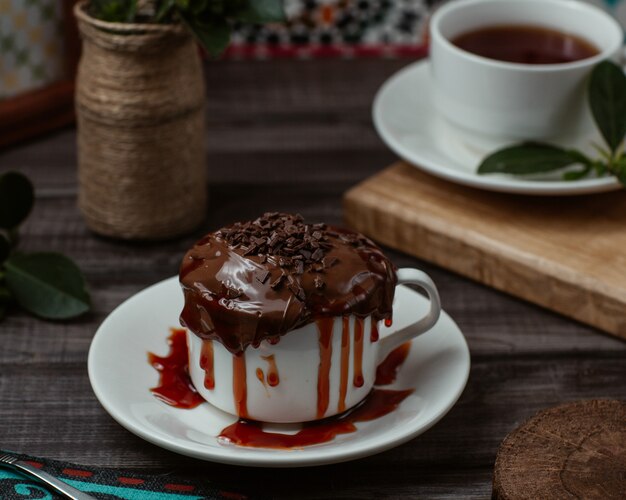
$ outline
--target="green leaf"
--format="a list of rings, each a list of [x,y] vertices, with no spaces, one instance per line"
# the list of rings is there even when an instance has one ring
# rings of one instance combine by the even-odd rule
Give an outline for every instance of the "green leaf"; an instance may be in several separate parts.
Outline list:
[[[13,256],[6,261],[6,282],[19,305],[30,312],[47,319],[64,319],[77,316],[89,310],[90,306],[90,300],[83,275],[75,263],[65,256],[55,253],[36,253],[34,254],[18,254]]]
[[[182,20],[186,24],[202,46],[205,48],[212,57],[217,58],[226,48],[230,41],[231,27],[225,19],[212,17],[205,19],[179,12]]]
[[[589,174],[591,170],[591,166],[587,165],[583,169],[574,171],[565,172],[563,175],[563,179],[569,181],[573,181],[578,180],[585,177]]]
[[[137,8],[137,0],[89,0],[89,14],[98,19],[109,22],[130,22],[134,21]]]
[[[244,22],[255,23],[282,22],[286,20],[286,17],[282,0],[244,0],[246,1],[236,2],[230,12],[231,17]]]
[[[616,173],[616,177],[623,186],[626,187],[626,171],[623,170]]]
[[[535,174],[557,170],[576,163],[582,163],[583,156],[578,152],[570,151],[553,145],[541,143],[520,143],[500,150],[487,156],[478,167],[478,174],[501,173],[520,175]]]
[[[170,15],[175,3],[174,0],[163,0],[159,5],[156,11],[155,18],[157,22],[161,22],[165,18]]]
[[[137,12],[137,0],[129,0],[128,5],[128,9],[125,16],[125,21],[131,23],[135,21],[136,14]]]
[[[184,11],[190,10],[189,9],[189,8],[191,0],[175,0],[175,2],[178,8]]]
[[[595,66],[592,72],[589,85],[589,104],[596,123],[610,149],[614,153],[624,138],[626,131],[626,77],[620,67],[609,61],[604,61]]]
[[[190,5],[191,7],[191,12],[194,14],[199,14],[204,11],[207,7],[207,1],[209,0],[194,0],[194,2]],[[216,2],[214,1],[210,4],[215,4],[220,8],[219,12],[222,12],[223,6],[224,5],[220,3],[222,2]]]
[[[7,237],[0,233],[0,265],[8,257],[11,251],[12,246],[10,241],[9,241]]]
[[[612,165],[612,172],[622,185],[626,186],[626,155],[622,154]]]
[[[26,219],[32,208],[34,201],[34,189],[32,184],[28,178],[22,174],[17,172],[8,172],[0,176],[0,228],[10,230],[16,227]]]

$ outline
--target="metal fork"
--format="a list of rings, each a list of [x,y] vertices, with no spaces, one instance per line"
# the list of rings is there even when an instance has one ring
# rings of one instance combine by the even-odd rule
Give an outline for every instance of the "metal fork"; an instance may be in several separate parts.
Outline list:
[[[19,473],[32,477],[50,488],[55,492],[71,500],[95,500],[95,497],[82,492],[72,487],[66,483],[24,462],[20,461],[14,456],[5,453],[0,455],[0,466],[5,466]]]

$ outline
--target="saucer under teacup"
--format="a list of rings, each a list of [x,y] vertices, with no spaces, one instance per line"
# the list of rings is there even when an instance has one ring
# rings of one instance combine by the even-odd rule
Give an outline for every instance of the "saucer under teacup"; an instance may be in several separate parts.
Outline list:
[[[191,409],[174,408],[156,398],[150,389],[158,384],[159,374],[147,361],[148,351],[161,355],[167,354],[169,329],[176,326],[183,301],[177,276],[150,287],[129,298],[108,316],[97,331],[90,348],[88,366],[90,382],[97,397],[107,412],[125,428],[144,439],[168,450],[201,459],[232,464],[271,467],[297,467],[341,462],[371,455],[401,444],[426,431],[444,416],[454,405],[464,389],[469,374],[470,358],[467,343],[455,322],[444,312],[431,330],[413,340],[407,358],[399,368],[395,382],[380,387],[385,389],[414,391],[394,410],[375,420],[357,423],[355,432],[339,435],[327,443],[286,450],[245,447],[220,442],[219,434],[238,419],[206,403]],[[403,329],[414,322],[416,308],[426,310],[429,302],[418,293],[402,285],[396,289],[394,304],[394,322],[388,333]],[[287,434],[295,432],[300,424],[273,424],[263,427],[265,431]]]
[[[483,176],[476,173],[480,161],[491,152],[518,141],[505,137],[492,137],[468,131],[451,124],[436,111],[433,102],[433,84],[428,60],[422,60],[409,65],[390,77],[379,90],[373,102],[373,120],[377,131],[385,143],[398,155],[416,167],[435,176],[457,183],[487,190],[532,195],[578,195],[610,191],[620,189],[621,185],[612,177],[598,178],[592,177],[574,181],[562,181],[559,173],[525,178],[497,174]],[[547,140],[565,147],[576,148],[595,156],[592,143],[602,144],[602,139],[595,130],[585,135],[554,137]]]

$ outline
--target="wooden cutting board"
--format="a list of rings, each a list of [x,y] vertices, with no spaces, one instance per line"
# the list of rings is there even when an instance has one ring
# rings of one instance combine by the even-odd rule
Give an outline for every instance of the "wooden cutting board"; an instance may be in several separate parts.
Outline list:
[[[427,175],[400,161],[348,191],[344,197],[344,215],[347,224],[383,244],[431,262],[498,289],[548,308],[626,339],[626,191],[571,197],[537,197],[490,192],[457,185]]]

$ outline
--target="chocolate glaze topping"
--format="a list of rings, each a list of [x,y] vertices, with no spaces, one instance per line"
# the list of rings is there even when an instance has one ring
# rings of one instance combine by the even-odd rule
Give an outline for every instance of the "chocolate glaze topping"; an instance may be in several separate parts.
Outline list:
[[[393,296],[397,280],[394,266],[374,243],[359,233],[322,224],[305,224],[301,216],[277,213],[267,213],[253,221],[237,223],[205,236],[186,253],[180,268],[180,280],[185,300],[180,322],[201,338],[218,340],[233,354],[241,353],[249,345],[258,346],[262,340],[278,341],[279,336],[322,317],[349,315],[364,317],[372,314],[375,320],[391,318]]]

